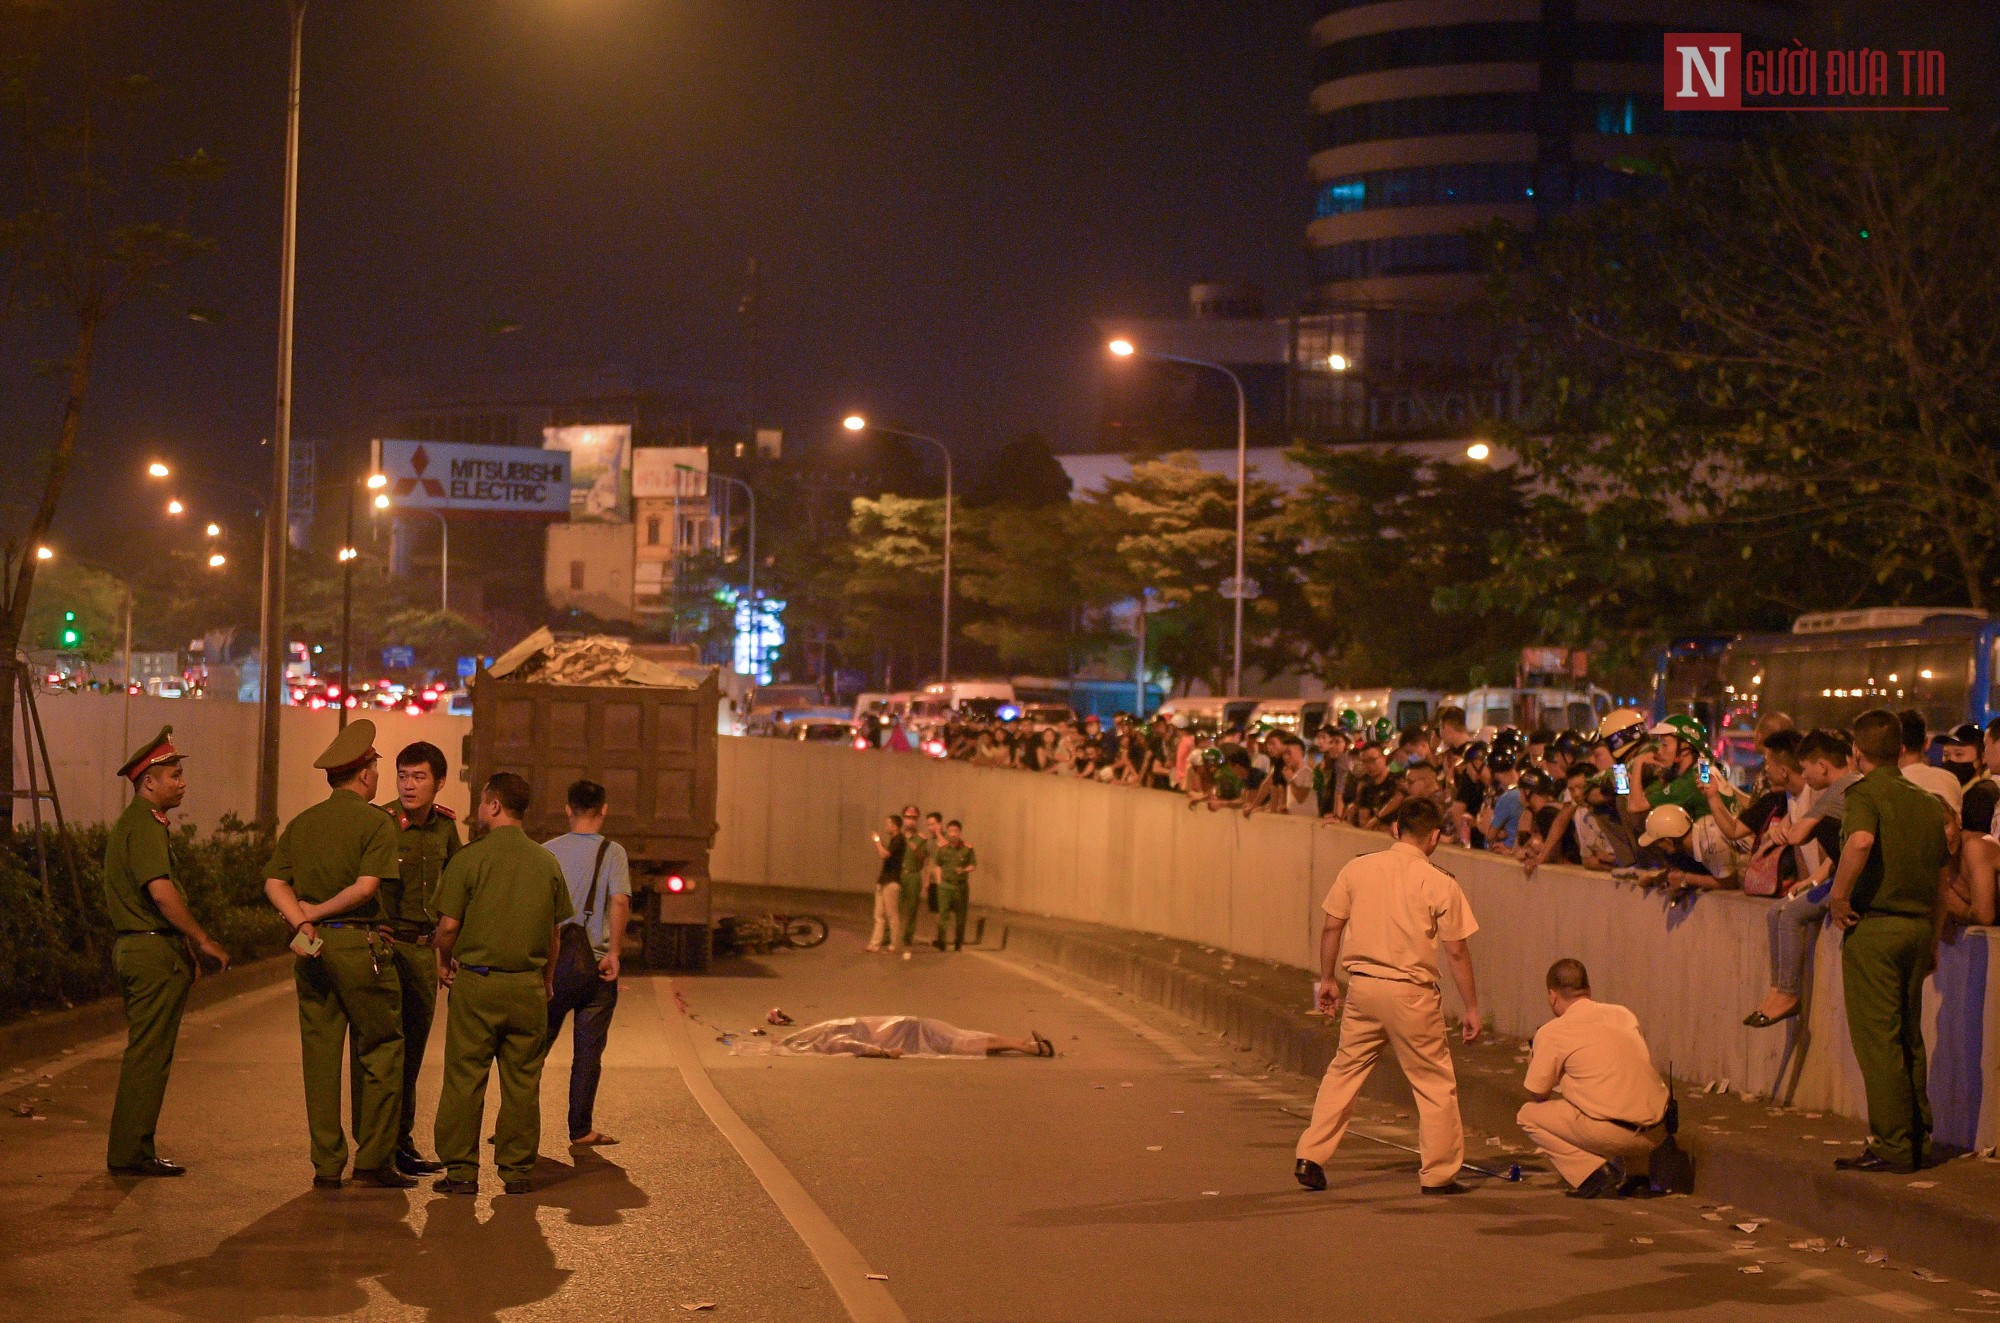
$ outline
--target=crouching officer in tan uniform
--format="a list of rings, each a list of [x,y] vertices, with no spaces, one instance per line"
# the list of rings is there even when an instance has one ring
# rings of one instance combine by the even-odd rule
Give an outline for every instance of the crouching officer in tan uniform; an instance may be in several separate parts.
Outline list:
[[[1342,1013],[1339,1046],[1318,1091],[1312,1118],[1296,1149],[1295,1178],[1306,1188],[1319,1191],[1327,1186],[1323,1167],[1343,1139],[1357,1097],[1385,1044],[1392,1046],[1414,1093],[1419,1120],[1420,1186],[1424,1194],[1450,1195],[1467,1192],[1455,1177],[1464,1160],[1464,1140],[1439,986],[1437,947],[1442,943],[1463,1004],[1462,1035],[1467,1044],[1477,1040],[1482,1026],[1467,940],[1479,927],[1455,879],[1428,861],[1440,841],[1443,812],[1434,800],[1408,798],[1394,817],[1392,847],[1354,859],[1341,869],[1325,901],[1317,1007],[1328,1016]],[[1339,970],[1348,976],[1345,997],[1335,977]]]
[[[520,825],[531,803],[528,782],[514,773],[494,774],[481,789],[477,813],[486,835],[456,852],[432,900],[438,924],[434,940],[439,976],[449,990],[445,1067],[435,1126],[435,1148],[448,1173],[433,1187],[444,1194],[477,1194],[479,1137],[489,1073],[497,1057],[501,1099],[497,1121],[495,1158],[508,1194],[528,1194],[540,1139],[539,1086],[545,1054],[557,927],[574,913],[567,882],[557,857],[527,837]]]
[[[434,919],[429,906],[444,868],[461,844],[454,813],[435,802],[446,773],[446,757],[435,745],[419,740],[403,747],[395,761],[397,799],[382,806],[397,828],[399,878],[383,880],[380,898],[384,914],[381,933],[390,944],[390,962],[400,986],[403,1065],[395,1166],[403,1174],[414,1177],[442,1172],[442,1164],[422,1158],[414,1143],[417,1083],[434,1017],[438,986],[437,962],[432,949]],[[351,1114],[357,1126],[363,1109],[358,1039],[350,1038]]]
[[[1547,974],[1548,1001],[1554,1017],[1535,1033],[1525,1086],[1534,1100],[1518,1110],[1517,1122],[1570,1186],[1570,1196],[1588,1199],[1618,1193],[1624,1182],[1624,1162],[1647,1158],[1664,1139],[1669,1090],[1654,1066],[1635,1016],[1625,1007],[1593,1000],[1585,966],[1567,957],[1552,965]]]
[[[171,854],[168,812],[181,804],[186,788],[181,754],[172,746],[170,725],[138,749],[117,772],[134,783],[135,796],[108,833],[104,865],[105,909],[116,934],[112,961],[123,994],[129,1029],[109,1131],[107,1166],[120,1175],[168,1177],[183,1175],[186,1168],[156,1155],[154,1134],[172,1064],[182,1012],[197,970],[187,946],[226,970],[230,958],[191,915],[178,883]]]
[[[363,719],[350,723],[313,764],[325,771],[331,791],[328,798],[300,813],[282,832],[267,870],[266,895],[296,931],[293,944],[307,1111],[316,1189],[341,1187],[349,1150],[341,1124],[342,1069],[349,1033],[355,1039],[360,1098],[354,1123],[355,1179],[394,1189],[416,1184],[394,1167],[403,1066],[401,994],[390,943],[380,936],[382,882],[398,878],[397,832],[393,821],[370,802],[378,786],[373,722]]]

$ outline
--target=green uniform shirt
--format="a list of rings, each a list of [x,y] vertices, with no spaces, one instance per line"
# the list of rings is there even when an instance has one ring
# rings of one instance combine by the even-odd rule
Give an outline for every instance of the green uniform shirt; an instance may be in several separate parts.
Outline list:
[[[921,881],[926,866],[931,859],[935,846],[928,837],[921,835],[911,836],[906,834],[901,876],[902,883],[909,884]]]
[[[290,882],[299,901],[321,903],[331,899],[362,876],[372,876],[387,882],[398,878],[397,830],[390,818],[350,788],[335,788],[328,798],[298,814],[281,834],[264,876]],[[380,894],[341,914],[326,916],[331,920],[379,920],[384,914]]]
[[[461,965],[511,972],[540,971],[549,959],[553,927],[575,913],[565,877],[557,857],[529,838],[519,826],[502,826],[456,852],[431,897],[436,916],[456,918],[463,925],[452,954]]]
[[[429,927],[434,921],[430,902],[447,863],[462,846],[455,818],[435,804],[427,821],[418,825],[397,802],[380,806],[396,827],[399,862],[398,879],[385,879],[381,892],[382,909],[389,920]]]
[[[1874,768],[1848,789],[1842,828],[1842,842],[1855,832],[1871,832],[1876,839],[1853,891],[1851,903],[1858,914],[1884,914],[1927,919],[1932,916],[1940,887],[1940,872],[1946,857],[1945,806],[1933,795],[1906,779],[1896,766]]]
[[[113,825],[108,836],[104,864],[104,885],[107,913],[116,932],[140,932],[171,927],[147,888],[150,882],[165,876],[180,890],[169,847],[170,835],[167,825],[148,801],[135,796]]]
[[[946,845],[939,846],[934,857],[940,871],[942,882],[947,885],[960,886],[966,885],[969,879],[969,867],[976,863],[976,851],[969,845]]]
[[[1687,812],[1691,820],[1709,815],[1709,807],[1699,779],[1698,767],[1691,767],[1686,771],[1664,783],[1657,782],[1645,788],[1645,796],[1650,806],[1655,808],[1667,805],[1677,805]]]

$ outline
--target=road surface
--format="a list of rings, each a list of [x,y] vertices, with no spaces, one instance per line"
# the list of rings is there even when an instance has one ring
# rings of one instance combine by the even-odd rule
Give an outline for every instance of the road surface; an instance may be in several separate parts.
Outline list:
[[[1868,1266],[1853,1249],[1791,1250],[1803,1233],[1733,1227],[1755,1210],[1707,1210],[1692,1199],[1580,1204],[1547,1183],[1483,1181],[1463,1199],[1419,1198],[1413,1158],[1386,1143],[1351,1142],[1329,1167],[1330,1192],[1308,1195],[1291,1182],[1291,1151],[1311,1082],[1275,1074],[1158,1011],[993,954],[868,956],[856,931],[838,926],[824,949],[728,962],[707,978],[627,977],[612,1033],[597,1119],[624,1143],[580,1158],[561,1143],[567,1042],[549,1060],[538,1193],[504,1197],[489,1169],[477,1201],[361,1188],[312,1192],[289,981],[189,1016],[160,1134],[161,1152],[194,1168],[183,1180],[127,1182],[102,1170],[104,1136],[116,1054],[98,1046],[0,1078],[7,1106],[30,1105],[35,1119],[0,1113],[0,1315],[24,1319],[604,1319],[665,1317],[708,1303],[715,1318],[804,1323],[846,1320],[1482,1320],[1510,1323],[1657,1315],[1685,1320],[1837,1320],[2000,1310],[1962,1285],[1921,1281],[1903,1265]],[[803,1023],[853,1013],[915,1013],[1015,1035],[1036,1027],[1057,1041],[1059,1060],[911,1061],[782,1058],[717,1042],[719,1032],[749,1033],[777,1005]],[[1362,1128],[1390,1142],[1409,1142],[1409,1118],[1371,1103]],[[1504,1170],[1505,1151],[1474,1135],[1472,1158]],[[423,1080],[423,1147],[437,1088],[434,1067]]]

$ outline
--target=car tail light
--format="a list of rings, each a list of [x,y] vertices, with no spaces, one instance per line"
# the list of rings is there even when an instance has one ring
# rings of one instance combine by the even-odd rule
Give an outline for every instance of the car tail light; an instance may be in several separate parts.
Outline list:
[[[858,750],[865,750],[869,747],[869,743],[865,736],[857,736],[853,742],[853,747]]]
[[[405,706],[406,714],[412,716],[421,715],[423,709],[417,703],[411,703]]]

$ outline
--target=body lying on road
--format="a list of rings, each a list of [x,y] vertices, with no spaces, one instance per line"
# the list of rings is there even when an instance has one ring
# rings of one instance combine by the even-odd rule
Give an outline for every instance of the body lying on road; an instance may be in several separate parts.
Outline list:
[[[964,1030],[940,1020],[909,1016],[865,1016],[823,1021],[787,1036],[778,1046],[792,1052],[896,1058],[909,1057],[980,1057],[1008,1052],[1050,1057],[1055,1055],[1051,1041],[1032,1031],[1027,1039],[1016,1039],[979,1031]]]

